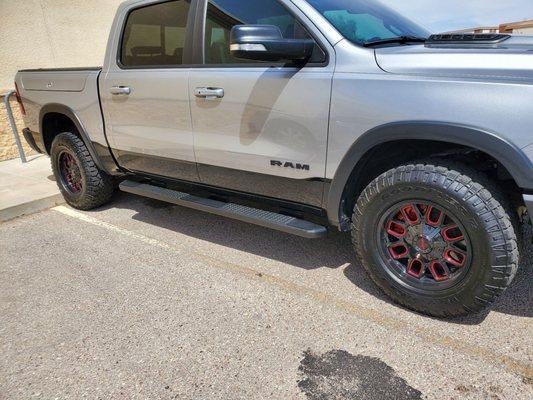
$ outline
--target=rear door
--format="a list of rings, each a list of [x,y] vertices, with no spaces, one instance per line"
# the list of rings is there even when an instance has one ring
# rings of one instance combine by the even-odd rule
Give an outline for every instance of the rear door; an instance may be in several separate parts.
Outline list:
[[[318,206],[322,204],[323,180],[325,173],[330,94],[334,63],[332,50],[312,25],[291,3],[274,0],[202,0],[199,5],[197,25],[203,25],[200,60],[202,64],[191,70],[189,88],[195,140],[195,150],[200,178],[203,183],[224,188]],[[286,38],[312,37],[316,42],[314,58],[305,66],[246,61],[233,57],[230,52],[229,36],[232,27],[237,24],[266,24],[278,26]],[[202,98],[205,87],[216,95]]]
[[[190,114],[188,88],[192,48],[192,31],[195,8],[191,0],[145,2],[125,13],[114,44],[109,44],[119,52],[108,59],[107,70],[100,82],[100,90],[109,141],[119,164],[128,170],[167,177],[198,181],[193,146],[193,137]]]

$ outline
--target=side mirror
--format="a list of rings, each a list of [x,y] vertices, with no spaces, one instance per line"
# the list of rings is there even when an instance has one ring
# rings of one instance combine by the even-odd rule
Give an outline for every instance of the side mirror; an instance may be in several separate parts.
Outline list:
[[[315,43],[310,39],[284,39],[280,30],[277,26],[269,25],[237,25],[232,28],[230,36],[230,50],[233,56],[238,58],[263,61],[307,61],[312,55]]]

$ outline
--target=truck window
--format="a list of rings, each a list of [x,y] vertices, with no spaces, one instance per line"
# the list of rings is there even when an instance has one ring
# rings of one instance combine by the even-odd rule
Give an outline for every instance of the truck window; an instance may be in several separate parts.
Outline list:
[[[205,40],[205,64],[225,64],[254,63],[252,60],[244,60],[233,57],[230,51],[230,34],[232,27],[236,25],[249,24],[274,25],[279,27],[284,37],[290,39],[311,38],[305,28],[276,0],[209,0],[207,10]],[[314,62],[323,60],[325,56],[317,45],[320,60],[315,59]],[[261,63],[259,60],[254,62]]]
[[[178,0],[156,4],[133,10],[128,16],[123,35],[120,60],[123,66],[130,67],[140,67],[175,66],[183,64],[183,57],[187,28],[187,24],[190,8],[190,0]]]

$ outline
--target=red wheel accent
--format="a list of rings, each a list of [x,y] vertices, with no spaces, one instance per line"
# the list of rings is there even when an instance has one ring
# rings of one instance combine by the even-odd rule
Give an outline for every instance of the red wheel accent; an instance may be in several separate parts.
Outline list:
[[[407,234],[407,230],[405,226],[399,223],[392,220],[391,220],[388,225],[387,230],[388,233],[393,236],[399,239],[400,239],[404,238]]]
[[[67,152],[62,152],[59,157],[59,166],[63,183],[64,185],[70,192],[75,194],[81,192],[83,189],[83,181],[81,175],[80,169],[75,159],[71,154]]]
[[[447,249],[444,254],[444,259],[449,263],[457,267],[464,267],[466,263],[467,259],[467,256],[461,252],[451,249]]]
[[[456,242],[464,239],[464,236],[460,228],[456,225],[453,225],[443,229],[441,232],[442,236],[446,241],[451,242]]]
[[[389,251],[393,258],[397,260],[408,257],[409,253],[409,249],[408,248],[405,244],[401,243],[398,243],[394,244],[389,247]]]
[[[450,271],[449,270],[444,264],[439,261],[433,261],[430,266],[430,271],[433,277],[437,282],[441,282],[446,280],[449,279],[450,275]]]
[[[411,204],[406,206],[401,209],[403,215],[406,221],[411,225],[415,225],[421,222],[419,212],[415,204]]]
[[[437,227],[441,226],[445,216],[444,212],[432,206],[429,206],[426,213],[426,221],[430,226]]]
[[[435,204],[418,200],[412,200],[411,202],[403,203],[391,208],[380,224],[379,239],[381,243],[382,254],[387,258],[386,263],[387,268],[398,279],[409,285],[424,289],[436,290],[450,286],[468,272],[468,265],[471,259],[470,250],[470,242],[458,219],[451,213]]]
[[[405,218],[401,210],[396,214],[395,219],[396,219],[400,221],[405,222]]]
[[[416,278],[420,279],[424,274],[426,269],[424,264],[421,260],[417,259],[411,259],[408,265],[407,272],[410,275]]]

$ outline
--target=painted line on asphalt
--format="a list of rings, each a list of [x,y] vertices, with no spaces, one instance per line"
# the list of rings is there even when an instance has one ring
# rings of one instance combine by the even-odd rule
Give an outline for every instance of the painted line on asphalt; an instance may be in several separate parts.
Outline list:
[[[248,267],[232,263],[184,248],[178,247],[114,225],[97,219],[64,206],[59,206],[51,209],[65,215],[139,241],[181,255],[188,256],[217,268],[238,273],[252,279],[268,283],[293,293],[307,296],[319,302],[339,309],[393,330],[400,330],[410,333],[414,333],[423,339],[462,354],[476,357],[497,365],[502,365],[509,371],[517,374],[529,380],[533,378],[533,366],[509,356],[501,355],[488,350],[449,336],[440,336],[428,328],[418,327],[413,327],[399,319],[387,316],[375,310],[344,301],[324,292],[291,282],[278,277],[260,272]]]

